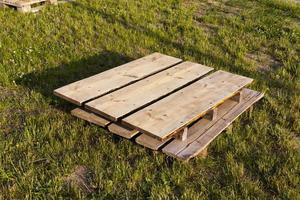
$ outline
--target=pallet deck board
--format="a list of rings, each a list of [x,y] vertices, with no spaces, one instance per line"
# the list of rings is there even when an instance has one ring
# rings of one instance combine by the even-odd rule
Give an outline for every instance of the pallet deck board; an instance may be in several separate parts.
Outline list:
[[[221,117],[207,129],[201,129],[196,133],[199,137],[192,142],[188,143],[185,148],[177,152],[175,152],[167,146],[162,150],[165,153],[172,156],[182,160],[188,160],[196,156],[210,144],[217,136],[229,126],[232,122],[252,105],[263,97],[262,93],[251,90],[248,90],[249,94],[248,99],[238,104],[228,112]],[[169,145],[175,145],[170,143]]]
[[[153,104],[123,119],[122,122],[132,128],[156,138],[160,140],[166,139],[198,119],[211,109],[231,97],[242,88],[251,83],[253,79],[222,71],[218,71],[180,90]]]
[[[76,108],[71,111],[71,113],[72,115],[79,118],[87,121],[94,124],[98,125],[102,127],[106,127],[109,123],[110,125],[110,121],[106,119],[96,115],[95,114],[84,110],[79,108]]]
[[[54,94],[60,97],[77,105],[81,106],[85,102],[92,99],[96,98],[123,87],[149,76],[166,69],[182,61],[181,59],[176,58],[158,53],[154,53],[150,55],[133,61],[115,68],[111,69],[90,77],[70,84],[57,89],[54,92]]]
[[[145,147],[149,148],[153,150],[157,150],[170,140],[173,138],[169,138],[169,140],[161,141],[157,139],[145,134],[141,134],[141,135],[137,137],[135,141],[139,144]]]
[[[139,131],[129,129],[119,124],[113,123],[109,125],[108,124],[108,129],[110,132],[123,137],[129,139],[130,139],[136,135],[139,134]]]
[[[111,120],[116,121],[120,118],[130,113],[139,109],[144,106],[157,100],[185,86],[194,81],[200,79],[204,75],[213,70],[213,68],[190,62],[184,62],[182,63],[151,76],[140,81],[134,84],[121,89],[96,99],[85,104],[86,108],[94,112],[104,116]]]

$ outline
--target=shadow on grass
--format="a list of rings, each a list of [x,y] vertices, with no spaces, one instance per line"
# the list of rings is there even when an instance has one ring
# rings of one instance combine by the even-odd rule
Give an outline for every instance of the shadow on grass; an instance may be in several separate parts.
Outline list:
[[[43,71],[39,71],[30,73],[16,80],[16,83],[23,86],[40,93],[47,98],[51,100],[51,104],[53,104],[60,109],[66,110],[71,108],[71,104],[54,96],[53,91],[58,88],[68,84],[96,74],[112,68],[116,67],[129,61],[133,59],[115,52],[105,51],[87,58],[69,63],[63,64],[59,66],[53,68],[49,68]]]
[[[216,66],[212,66],[217,70],[217,66],[222,67],[226,68],[231,72],[250,77],[256,80],[256,82],[265,82],[269,88],[278,89],[282,89],[290,91],[294,90],[293,86],[287,84],[285,80],[281,79],[276,80],[270,77],[270,74],[266,73],[261,73],[250,69],[246,69],[241,67],[234,64],[237,58],[234,54],[230,53],[222,44],[222,39],[217,36],[215,36],[218,41],[219,39],[220,47],[225,52],[230,55],[230,59],[224,59],[223,55],[217,56],[214,55],[210,52],[205,52],[201,49],[194,45],[186,44],[182,42],[175,41],[152,30],[140,24],[134,24],[124,19],[120,19],[111,14],[95,8],[86,4],[78,2],[74,2],[73,6],[83,9],[87,10],[92,13],[101,16],[107,23],[112,24],[118,23],[127,29],[130,29],[141,33],[158,40],[164,46],[169,46],[170,48],[174,48],[180,51],[183,55],[187,54],[193,56],[197,60],[201,60],[203,61],[208,60],[215,64]],[[183,59],[183,56],[179,57]]]

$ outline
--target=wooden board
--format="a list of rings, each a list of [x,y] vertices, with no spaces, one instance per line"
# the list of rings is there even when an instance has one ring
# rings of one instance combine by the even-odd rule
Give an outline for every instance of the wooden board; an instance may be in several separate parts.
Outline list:
[[[202,121],[202,119],[194,125],[192,136],[185,141],[174,140],[161,150],[165,153],[172,156],[183,160],[187,160],[191,158],[196,156],[206,148],[213,140],[215,138],[224,130],[240,115],[250,107],[256,102],[263,97],[263,94],[249,89],[244,89],[245,95],[243,99],[240,103],[236,104],[236,102],[229,100],[223,104],[218,109],[221,113],[217,118],[217,119],[211,122],[207,121]]]
[[[106,127],[109,123],[110,125],[110,121],[106,120],[106,119],[96,115],[90,112],[88,112],[82,109],[78,108],[71,110],[71,114],[74,116],[87,121],[94,124],[98,125],[102,127]]]
[[[218,71],[192,84],[141,110],[123,119],[122,122],[132,128],[161,140],[165,140],[166,139],[198,119],[211,109],[232,96],[246,85],[250,84],[253,80],[249,78],[222,71]]]
[[[65,86],[57,89],[54,92],[54,94],[71,102],[77,105],[81,106],[85,102],[113,91],[121,88],[137,81],[158,72],[168,68],[175,64],[181,62],[181,59],[176,58],[158,53],[154,53],[150,55],[136,60],[131,62],[87,78]]]
[[[123,137],[129,139],[133,137],[138,134],[139,134],[139,131],[133,130],[126,128],[125,127],[121,125],[116,123],[113,123],[108,126],[108,129],[110,132]]]
[[[194,133],[198,133],[202,131],[200,130],[205,130],[212,126],[213,124],[231,109],[238,104],[238,102],[230,99],[228,99],[223,103],[217,107],[218,113],[217,118],[212,121],[207,118],[202,118],[190,126],[188,128],[188,136],[187,140],[183,141],[176,139],[172,140],[164,149],[164,151],[168,152],[169,155],[175,155],[179,152],[185,148],[192,142],[197,139],[200,135]],[[169,140],[163,141],[162,141],[152,137],[145,134],[141,134],[140,136],[136,138],[136,142],[146,147],[150,148],[154,150],[157,150],[167,142]],[[244,96],[243,101],[245,101],[252,97],[250,96],[251,92],[247,89],[242,89],[243,94],[244,92],[243,98]]]
[[[138,134],[139,132],[135,130],[129,129],[120,124],[116,123],[110,123],[112,122],[108,120],[92,113],[84,110],[80,108],[75,108],[77,109],[73,109],[71,112],[72,115],[79,118],[91,123],[98,125],[102,127],[107,127],[107,128],[110,132],[123,137],[129,139]]]
[[[146,134],[141,134],[143,135],[138,136],[135,141],[139,144],[145,147],[149,148],[153,150],[158,150],[160,148],[166,143],[173,138],[169,138],[169,140],[161,141]]]
[[[104,116],[112,121],[116,121],[120,118],[149,104],[160,99],[173,92],[180,89],[185,86],[194,81],[200,79],[204,75],[213,70],[212,68],[195,63],[189,62],[184,62],[154,75],[144,79],[138,82],[106,95],[85,104],[86,108],[94,112]]]

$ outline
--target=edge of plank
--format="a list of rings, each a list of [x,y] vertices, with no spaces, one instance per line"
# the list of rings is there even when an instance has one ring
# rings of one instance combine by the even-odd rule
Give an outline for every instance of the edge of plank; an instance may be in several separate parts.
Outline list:
[[[80,106],[87,102],[95,99],[125,87],[134,83],[141,80],[172,67],[173,66],[178,64],[182,62],[182,59],[163,54],[158,52],[153,53],[145,56],[131,61],[107,70],[99,73],[92,76],[88,77],[82,79],[68,84],[58,88],[53,91],[53,94],[74,104]],[[173,61],[168,64],[166,64],[163,68],[155,70],[154,71],[147,74],[145,74],[139,78],[129,81],[125,84],[123,84],[114,88],[109,89],[105,92],[93,96],[88,99],[84,100],[79,100],[73,99],[68,95],[62,94],[64,93],[59,90],[63,90],[68,86],[72,84],[75,84],[79,82],[99,75],[102,73],[107,72],[111,70],[116,69],[120,67],[125,67],[126,65],[133,64],[140,61],[151,58],[151,56],[157,56],[168,57],[173,59]]]
[[[79,108],[76,108],[71,111],[71,115],[89,122],[100,126],[102,127],[106,127],[109,123],[110,125],[110,121],[103,118],[92,113],[91,113]]]
[[[231,110],[216,121],[210,128],[206,130],[196,139],[192,142],[184,149],[175,155],[174,154],[170,156],[172,156],[182,160],[188,160],[196,156],[200,153],[219,135],[237,118],[255,103],[261,99],[264,95],[265,94],[255,91],[252,90],[253,94],[255,92],[251,98],[247,101],[240,104],[236,105],[234,109]],[[163,150],[166,154],[170,155],[168,152],[167,152]]]

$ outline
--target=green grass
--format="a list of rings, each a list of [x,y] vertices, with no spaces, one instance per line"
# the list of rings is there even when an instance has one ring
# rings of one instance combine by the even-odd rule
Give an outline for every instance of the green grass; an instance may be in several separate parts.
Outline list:
[[[10,9],[0,10],[0,199],[71,199],[82,198],[105,199],[272,199],[300,199],[300,193],[300,54],[300,5],[291,1],[269,0],[230,0],[226,1],[198,0],[138,0],[77,0],[76,2],[51,6],[36,14],[21,14]],[[256,105],[252,115],[245,114],[236,121],[232,129],[225,132],[209,146],[209,156],[205,159],[197,158],[185,163],[172,159],[161,153],[155,153],[128,140],[117,137],[96,126],[88,124],[71,116],[72,105],[53,96],[52,91],[56,88],[156,51],[247,76],[256,79],[251,88],[265,92],[265,98]],[[89,195],[77,189],[66,189],[62,178],[71,173],[76,165],[86,165],[95,172],[94,184],[99,191]],[[40,159],[47,159],[47,162],[34,162]]]

